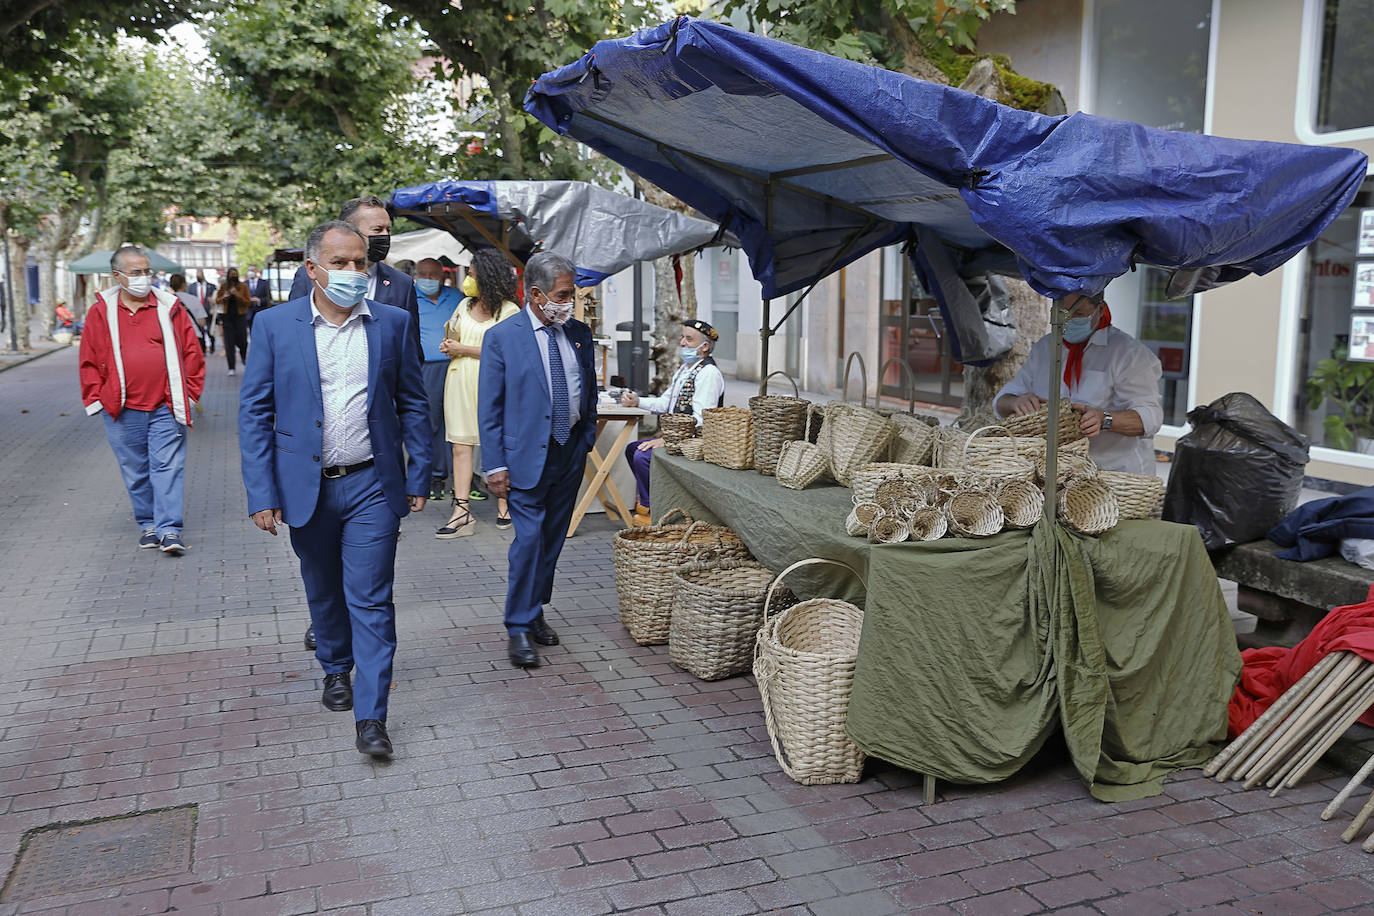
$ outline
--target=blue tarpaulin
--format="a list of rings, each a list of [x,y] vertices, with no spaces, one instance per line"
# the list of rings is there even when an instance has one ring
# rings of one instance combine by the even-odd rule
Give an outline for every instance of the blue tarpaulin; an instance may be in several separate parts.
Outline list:
[[[450,179],[395,190],[388,205],[391,211],[423,225],[445,229],[470,248],[497,247],[522,263],[537,250],[551,250],[569,257],[577,268],[577,285],[591,286],[639,261],[690,251],[706,245],[736,241],[713,223],[661,208],[645,201],[579,181],[462,180]]]
[[[1041,294],[1096,293],[1139,262],[1173,270],[1170,294],[1180,296],[1275,268],[1311,242],[1347,206],[1366,174],[1366,156],[1356,150],[1229,139],[1160,130],[1081,113],[1055,117],[1017,110],[967,92],[845,60],[711,22],[682,17],[626,38],[600,42],[577,62],[542,76],[531,88],[524,107],[545,124],[620,162],[736,233],[767,299],[797,290],[880,246],[915,240],[921,228],[955,250],[961,271],[1021,274]]]

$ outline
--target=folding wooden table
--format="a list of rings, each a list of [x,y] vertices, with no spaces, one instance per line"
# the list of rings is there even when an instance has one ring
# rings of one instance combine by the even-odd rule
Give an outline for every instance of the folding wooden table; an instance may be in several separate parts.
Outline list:
[[[618,517],[622,524],[629,526],[632,522],[632,509],[628,507],[610,475],[615,461],[619,460],[626,446],[635,438],[641,418],[648,416],[648,411],[638,408],[598,405],[597,433],[599,438],[606,425],[619,423],[622,427],[610,446],[604,454],[598,452],[595,444],[588,454],[583,476],[590,482],[574,510],[566,537],[574,536],[581,521],[590,507],[593,498],[599,499],[609,517]]]

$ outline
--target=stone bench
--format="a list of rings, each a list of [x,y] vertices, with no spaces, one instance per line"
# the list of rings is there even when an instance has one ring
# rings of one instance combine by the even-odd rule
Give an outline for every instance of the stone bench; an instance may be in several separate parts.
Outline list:
[[[1256,631],[1242,641],[1247,644],[1292,646],[1301,640],[1333,607],[1361,603],[1366,599],[1374,580],[1374,571],[1350,563],[1338,556],[1305,562],[1280,559],[1276,555],[1282,548],[1267,540],[1258,540],[1213,552],[1212,558],[1218,577],[1238,583],[1237,608],[1258,617]]]

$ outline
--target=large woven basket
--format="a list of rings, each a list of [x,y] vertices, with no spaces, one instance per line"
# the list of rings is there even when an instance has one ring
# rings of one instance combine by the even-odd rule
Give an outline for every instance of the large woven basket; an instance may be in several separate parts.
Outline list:
[[[693,414],[666,413],[659,415],[659,436],[664,440],[666,452],[671,455],[681,455],[680,442],[685,439],[695,437],[697,433],[697,425]]]
[[[702,439],[698,437],[682,440],[678,445],[681,456],[689,460],[696,461],[702,460],[704,444]]]
[[[860,780],[866,755],[848,738],[845,727],[852,690],[863,612],[853,604],[835,599],[818,598],[800,602],[780,614],[767,618],[757,637],[754,666],[769,735],[776,757],[785,773],[803,785],[850,783]],[[862,578],[847,566],[826,559],[801,560],[781,572],[769,589],[776,589],[786,575],[802,566],[822,563],[842,566]],[[765,599],[765,607],[771,606],[771,595]]]
[[[737,407],[706,408],[703,412],[703,456],[706,461],[729,469],[746,470],[753,467],[755,445],[751,414],[748,409]]]
[[[1065,525],[1083,534],[1097,535],[1115,526],[1121,517],[1115,493],[1096,478],[1071,478],[1058,493],[1058,515]]]
[[[664,514],[655,525],[618,531],[613,538],[613,560],[621,620],[633,639],[642,646],[668,642],[675,572],[678,567],[696,557],[701,550],[711,547],[721,559],[747,559],[748,549],[731,529],[692,520],[679,508]],[[675,515],[681,515],[686,523],[667,524]]]
[[[980,434],[996,427],[985,427],[972,433],[963,446],[962,469],[967,477],[989,488],[1015,480],[1033,481],[1034,473],[1033,461],[1023,456],[1015,437],[978,438]],[[1034,447],[1035,440],[1029,440]]]
[[[894,463],[929,465],[933,456],[934,446],[938,436],[938,422],[931,424],[934,419],[906,413],[894,413],[887,418],[895,429],[889,448],[887,460]]]
[[[1143,475],[1112,471],[1099,471],[1096,478],[1116,496],[1121,519],[1161,519],[1166,488],[1164,480],[1154,475]]]
[[[754,445],[754,467],[761,474],[774,475],[781,448],[787,443],[805,438],[806,432],[807,413],[810,402],[798,397],[773,396],[763,395],[750,398],[748,402],[753,419]]]
[[[775,470],[775,475],[782,486],[800,491],[825,476],[828,468],[828,462],[820,447],[813,443],[805,441],[796,441],[785,444],[779,454]]]
[[[830,472],[841,486],[851,486],[853,472],[886,454],[895,428],[888,420],[873,410],[845,403],[836,403],[827,406],[822,434],[822,448],[829,448]]]
[[[1014,437],[1046,437],[1048,433],[1049,406],[1048,402],[1030,414],[1003,418],[1000,422]],[[1083,438],[1079,411],[1074,410],[1070,401],[1062,398],[1059,404],[1058,440],[1061,445]]]
[[[753,561],[715,560],[704,555],[675,571],[675,590],[670,623],[669,654],[675,663],[703,680],[715,680],[747,672],[751,667],[756,636],[764,618],[764,601],[775,575],[765,567]]]
[[[970,489],[959,491],[953,494],[945,510],[949,521],[950,533],[962,537],[985,537],[1001,532],[1005,518],[997,499],[991,492]]]

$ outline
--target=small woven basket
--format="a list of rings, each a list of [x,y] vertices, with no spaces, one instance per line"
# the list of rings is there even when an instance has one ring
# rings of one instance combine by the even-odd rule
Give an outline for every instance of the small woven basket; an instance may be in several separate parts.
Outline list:
[[[855,498],[862,500],[873,500],[879,485],[885,481],[898,479],[907,481],[920,491],[924,492],[932,475],[932,469],[924,466],[884,462],[874,462],[857,469],[853,474],[851,480]]]
[[[869,543],[884,544],[899,543],[908,540],[910,536],[910,531],[906,519],[897,512],[881,511],[873,520],[868,533]]]
[[[1099,471],[1096,479],[1110,489],[1117,499],[1121,519],[1161,519],[1166,488],[1164,480],[1154,475],[1143,475],[1112,471]]]
[[[848,515],[845,522],[845,530],[848,535],[858,537],[866,537],[874,520],[880,513],[880,508],[876,502],[861,502],[856,499],[855,504]]]
[[[1064,524],[1076,531],[1089,535],[1097,535],[1115,526],[1120,518],[1119,508],[1115,494],[1105,484],[1094,478],[1071,478],[1058,493],[1058,513]]]
[[[702,439],[698,437],[681,440],[679,447],[681,456],[689,460],[696,461],[702,460],[704,444]]]
[[[1004,484],[997,491],[997,500],[1002,510],[1006,528],[1023,529],[1033,527],[1044,514],[1044,491],[1029,480],[1017,479]]]
[[[851,486],[853,472],[886,453],[895,428],[888,420],[873,410],[844,403],[832,403],[826,407],[822,436],[829,448],[830,472],[842,486]]]
[[[659,436],[664,440],[666,452],[671,455],[680,455],[680,441],[694,437],[697,433],[697,425],[693,414],[666,413],[659,415]]]
[[[764,601],[774,577],[769,570],[756,562],[735,560],[713,560],[704,555],[675,571],[675,588],[670,625],[669,654],[673,662],[703,680],[715,680],[746,672],[751,668],[755,640],[764,617]]]
[[[775,755],[785,773],[803,785],[859,782],[866,755],[849,739],[845,729],[864,613],[855,605],[835,599],[818,598],[800,602],[780,614],[766,618],[756,640],[754,670],[763,704],[766,724]],[[765,599],[765,609],[772,609],[772,593],[787,574],[802,566],[823,563],[850,568],[830,560],[813,559],[797,562],[778,575]]]
[[[1049,406],[1048,402],[1030,414],[1003,418],[1000,422],[1014,437],[1046,437],[1048,433]],[[1062,445],[1084,438],[1080,423],[1080,412],[1074,409],[1068,400],[1061,399],[1059,406],[1058,442]]]
[[[613,538],[613,561],[621,620],[633,639],[641,645],[661,644],[668,641],[674,582],[673,575],[679,565],[694,559],[703,548],[712,548],[722,560],[749,558],[748,550],[736,534],[728,528],[692,520],[683,510],[675,508],[664,514],[655,525],[617,531]],[[680,514],[685,523],[669,524],[669,520]]]
[[[948,532],[948,520],[944,511],[937,507],[927,507],[916,511],[909,520],[910,539],[914,541],[926,541],[939,539]]]
[[[887,457],[888,462],[921,465],[930,465],[933,454],[934,446],[938,437],[938,421],[931,423],[933,419],[911,414],[896,413],[887,417],[894,430]]]
[[[824,454],[818,445],[805,441],[796,441],[785,444],[779,454],[775,470],[775,475],[782,486],[793,489],[802,490],[823,477],[827,473],[828,464]]]
[[[879,482],[874,489],[873,498],[874,502],[881,506],[896,506],[901,503],[914,502],[913,510],[925,505],[925,489],[922,483],[900,476],[886,478]]]
[[[959,537],[988,537],[1002,530],[1004,522],[1003,512],[995,496],[988,491],[968,489],[959,491],[953,494],[945,510],[949,521],[950,532]]]
[[[722,467],[739,470],[746,470],[753,467],[754,453],[754,438],[751,413],[747,408],[733,407],[707,408],[703,413],[703,456],[706,461]]]

